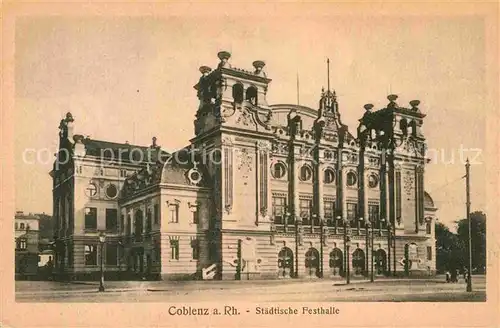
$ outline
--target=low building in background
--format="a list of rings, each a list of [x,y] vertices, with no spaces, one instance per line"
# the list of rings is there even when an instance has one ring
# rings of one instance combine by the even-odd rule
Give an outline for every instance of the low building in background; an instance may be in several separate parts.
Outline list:
[[[32,279],[37,277],[38,271],[39,238],[39,217],[31,213],[27,214],[19,210],[15,215],[14,225],[15,231],[15,279]]]

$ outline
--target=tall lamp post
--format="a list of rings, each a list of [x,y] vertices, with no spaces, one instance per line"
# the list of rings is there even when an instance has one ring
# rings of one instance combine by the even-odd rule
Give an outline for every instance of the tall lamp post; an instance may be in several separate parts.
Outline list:
[[[324,230],[323,232],[324,226],[324,222],[323,218],[319,217],[319,218],[320,230],[320,253],[319,272],[318,277],[321,278],[323,278],[323,263],[324,251],[323,247],[324,241],[324,234],[323,236]],[[313,214],[313,218],[315,219],[318,218],[317,214]]]
[[[346,275],[346,284],[350,284],[350,267],[349,263],[350,259],[349,252],[350,252],[349,247],[350,249],[350,237],[348,232],[349,226],[349,222],[347,218],[343,218],[344,230],[344,252],[346,260],[346,271],[345,269]]]
[[[467,276],[467,283],[466,292],[472,292],[472,283],[471,279],[472,265],[472,240],[471,242],[472,236],[471,226],[470,207],[470,184],[469,186],[470,180],[470,165],[468,157],[465,165],[466,169],[466,206],[468,225],[469,259],[469,268]]]
[[[391,272],[390,263],[391,249],[393,240],[392,235],[392,228],[391,223],[388,219],[387,221],[388,241],[388,256],[387,260],[388,270],[388,274],[389,276]],[[396,276],[396,268],[394,263],[393,271],[393,275]],[[395,257],[395,253],[393,256]]]
[[[99,234],[100,254],[100,279],[99,292],[103,292],[105,291],[104,284],[104,279],[103,260],[103,251],[106,237],[104,232],[102,232]]]
[[[369,245],[371,245],[370,257],[371,261],[370,278],[370,282],[374,282],[374,242],[373,237],[374,239],[373,232],[373,226],[372,224],[368,219],[365,226],[366,228],[366,247],[367,257],[368,259]]]

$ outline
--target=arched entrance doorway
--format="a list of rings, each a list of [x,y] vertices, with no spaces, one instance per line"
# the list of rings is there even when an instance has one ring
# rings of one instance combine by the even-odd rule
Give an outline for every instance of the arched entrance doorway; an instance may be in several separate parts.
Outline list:
[[[387,260],[386,253],[384,250],[380,249],[375,252],[374,267],[375,265],[375,274],[380,275],[385,275],[387,272]]]
[[[329,263],[330,271],[331,272],[333,276],[342,276],[343,274],[343,259],[342,252],[340,249],[336,248],[330,253]]]
[[[365,256],[364,251],[358,248],[353,252],[352,257],[352,262],[353,274],[356,275],[363,275],[365,270]]]
[[[306,253],[305,256],[305,260],[306,274],[310,276],[311,277],[318,277],[319,275],[319,266],[320,260],[319,253],[316,249],[311,247]]]
[[[285,278],[289,278],[292,277],[294,271],[293,270],[294,259],[292,250],[291,249],[287,247],[283,247],[279,253],[278,254],[278,273],[279,277]]]

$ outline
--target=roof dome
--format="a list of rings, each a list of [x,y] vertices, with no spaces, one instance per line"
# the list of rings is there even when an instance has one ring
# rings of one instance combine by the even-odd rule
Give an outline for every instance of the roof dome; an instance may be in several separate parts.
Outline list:
[[[429,193],[425,192],[424,193],[424,207],[427,208],[435,208],[434,202]]]

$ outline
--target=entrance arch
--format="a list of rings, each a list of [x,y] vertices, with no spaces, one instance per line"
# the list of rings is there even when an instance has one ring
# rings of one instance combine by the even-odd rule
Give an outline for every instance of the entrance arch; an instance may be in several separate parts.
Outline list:
[[[385,275],[387,272],[387,261],[386,252],[382,249],[380,249],[375,252],[375,264],[374,262],[375,269],[375,273],[378,275]]]
[[[278,254],[278,273],[279,277],[288,278],[292,277],[294,271],[293,269],[294,261],[294,257],[293,253],[291,249],[287,247],[283,247]]]
[[[358,248],[353,252],[352,257],[352,266],[354,275],[363,275],[365,271],[365,256],[364,251]]]
[[[343,255],[341,250],[337,248],[334,248],[330,253],[329,264],[330,270],[333,276],[339,276],[343,275]]]
[[[319,275],[319,270],[320,258],[319,253],[317,249],[310,247],[312,248],[309,248],[305,255],[305,260],[306,274],[307,274],[311,277],[318,277]]]

